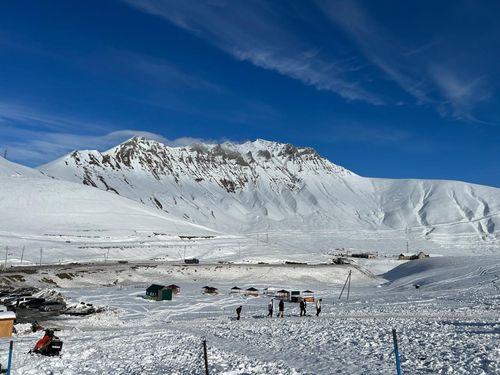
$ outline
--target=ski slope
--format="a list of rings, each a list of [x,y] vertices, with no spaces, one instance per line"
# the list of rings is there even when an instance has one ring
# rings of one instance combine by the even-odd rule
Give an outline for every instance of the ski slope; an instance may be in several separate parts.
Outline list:
[[[387,237],[387,233],[396,234],[403,244],[406,240],[427,243],[429,247],[450,246],[476,247],[478,243],[487,246],[497,242],[500,223],[500,189],[454,181],[426,180],[394,180],[362,177],[323,158],[312,149],[263,140],[238,144],[228,142],[221,144],[195,144],[189,147],[167,147],[159,142],[141,138],[134,138],[105,152],[93,151],[77,151],[39,168],[42,172],[60,179],[81,183],[129,198],[191,222],[234,234],[270,233],[278,235],[283,231],[292,231],[301,236],[313,231],[327,233],[321,244],[326,244],[334,232],[359,231],[370,237]]]

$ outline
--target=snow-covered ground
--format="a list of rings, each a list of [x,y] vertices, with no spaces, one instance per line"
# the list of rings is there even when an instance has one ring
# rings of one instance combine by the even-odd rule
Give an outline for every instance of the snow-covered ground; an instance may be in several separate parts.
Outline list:
[[[21,333],[15,338],[14,374],[202,374],[203,366],[201,339],[207,337],[210,374],[395,374],[391,329],[398,329],[403,372],[409,374],[500,374],[500,256],[485,256],[481,257],[434,258],[405,263],[384,275],[384,279],[354,279],[349,300],[337,298],[343,285],[337,281],[315,280],[299,276],[287,284],[286,277],[271,286],[301,290],[312,289],[323,302],[323,311],[319,317],[314,316],[313,306],[308,306],[308,316],[300,318],[297,304],[285,304],[285,318],[266,318],[268,297],[231,296],[228,291],[235,283],[240,287],[255,286],[259,289],[270,284],[257,274],[254,280],[215,280],[209,284],[219,288],[220,294],[213,296],[200,294],[203,283],[170,274],[167,279],[151,280],[178,283],[182,289],[173,301],[151,302],[140,298],[147,284],[124,286],[62,289],[72,300],[110,306],[110,311],[85,318],[58,319],[45,324],[62,329],[58,334],[64,340],[63,353],[60,358],[47,358],[25,354],[41,334]],[[243,305],[242,321],[234,321],[235,307]],[[2,343],[1,359],[5,359],[7,343]]]

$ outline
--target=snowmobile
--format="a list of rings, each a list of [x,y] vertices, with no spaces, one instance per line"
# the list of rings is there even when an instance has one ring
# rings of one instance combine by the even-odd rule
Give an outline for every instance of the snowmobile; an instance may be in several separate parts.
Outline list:
[[[43,355],[48,356],[59,356],[62,349],[63,342],[58,337],[54,335],[54,330],[47,329],[43,338],[37,342],[34,349],[29,352]]]

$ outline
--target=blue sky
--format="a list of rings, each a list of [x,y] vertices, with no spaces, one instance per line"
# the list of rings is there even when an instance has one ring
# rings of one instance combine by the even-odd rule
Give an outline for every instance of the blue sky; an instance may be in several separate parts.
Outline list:
[[[134,135],[146,135],[173,145],[187,144],[194,139],[213,141],[245,141],[260,138],[313,147],[323,156],[359,174],[372,177],[454,179],[500,187],[500,29],[498,25],[500,3],[493,1],[418,2],[384,1],[227,1],[223,0],[191,1],[146,0],[28,1],[1,2],[0,13],[0,150],[8,149],[8,158],[31,166],[40,165],[75,149],[106,149]]]

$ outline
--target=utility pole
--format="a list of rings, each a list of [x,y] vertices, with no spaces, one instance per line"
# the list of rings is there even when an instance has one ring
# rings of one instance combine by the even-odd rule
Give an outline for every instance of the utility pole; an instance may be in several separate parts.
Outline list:
[[[348,286],[347,299],[347,300],[349,299],[350,289],[350,285],[352,270],[349,270],[349,271],[348,275],[341,292],[339,296],[339,300],[341,298],[343,293],[346,286],[346,285]]]
[[[23,264],[23,260],[24,256],[25,246],[23,246],[21,257],[21,266]]]
[[[208,363],[207,346],[206,342],[206,338],[203,338],[202,344],[203,344],[204,361],[205,367],[205,374],[208,375],[209,375]]]
[[[105,262],[107,262],[109,258],[109,256],[110,248],[108,248],[105,258]]]
[[[4,268],[6,271],[7,267],[8,253],[8,246],[6,246],[5,251],[5,259]]]
[[[43,250],[41,247],[40,249],[40,263],[39,265],[41,269],[42,263]]]

